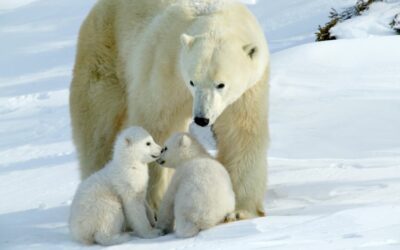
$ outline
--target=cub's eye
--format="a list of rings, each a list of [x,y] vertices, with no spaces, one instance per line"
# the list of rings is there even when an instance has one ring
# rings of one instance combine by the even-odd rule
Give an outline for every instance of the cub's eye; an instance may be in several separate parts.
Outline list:
[[[164,149],[164,152],[166,152],[168,148],[166,146]]]
[[[194,85],[193,81],[190,81],[190,84],[193,88],[194,86]]]
[[[221,83],[220,85],[219,83],[216,87],[217,89],[221,89],[225,88],[225,84]]]
[[[147,142],[146,145],[149,146],[151,145],[151,142]]]

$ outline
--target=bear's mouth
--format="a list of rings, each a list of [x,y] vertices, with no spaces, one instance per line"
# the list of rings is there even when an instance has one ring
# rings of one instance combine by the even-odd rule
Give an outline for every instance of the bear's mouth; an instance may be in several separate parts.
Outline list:
[[[155,155],[151,155],[152,158],[156,159],[160,157],[160,155],[156,156]]]
[[[159,159],[155,161],[160,165],[161,165],[165,164],[165,160],[161,159]]]

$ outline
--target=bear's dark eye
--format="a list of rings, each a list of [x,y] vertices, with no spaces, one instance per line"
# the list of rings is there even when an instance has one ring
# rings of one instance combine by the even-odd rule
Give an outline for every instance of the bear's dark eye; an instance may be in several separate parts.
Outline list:
[[[217,85],[217,89],[223,89],[225,86],[225,84],[221,83]]]
[[[151,142],[147,142],[146,145],[149,146],[151,145]]]
[[[164,149],[164,152],[166,152],[168,148],[166,146]]]
[[[190,81],[190,84],[193,88],[194,86],[194,85],[193,81]]]

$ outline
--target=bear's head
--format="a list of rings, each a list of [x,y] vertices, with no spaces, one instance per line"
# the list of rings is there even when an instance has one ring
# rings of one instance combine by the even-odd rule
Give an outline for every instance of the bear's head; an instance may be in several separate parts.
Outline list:
[[[158,164],[163,165],[170,168],[175,168],[181,164],[181,163],[194,158],[209,155],[206,151],[198,141],[192,137],[187,133],[175,133],[166,141],[160,157],[157,161]]]
[[[238,100],[246,91],[257,83],[265,71],[267,63],[266,49],[263,43],[258,44],[247,39],[245,40],[237,38],[228,31],[222,31],[218,32],[208,32],[201,35],[192,36],[185,34],[181,34],[180,68],[183,79],[193,98],[193,111],[194,122],[198,125],[203,127],[212,125],[226,108],[231,104]]]
[[[114,148],[113,159],[120,163],[130,163],[134,162],[149,163],[154,161],[160,156],[162,148],[154,142],[154,140],[150,134],[144,129],[141,127],[132,126],[124,130],[118,135]]]

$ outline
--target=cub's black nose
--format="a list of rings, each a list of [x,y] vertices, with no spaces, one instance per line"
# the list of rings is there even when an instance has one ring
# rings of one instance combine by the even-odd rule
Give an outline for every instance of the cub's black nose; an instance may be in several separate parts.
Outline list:
[[[206,127],[209,123],[209,119],[205,118],[195,117],[194,120],[194,122],[198,125],[202,127]]]

